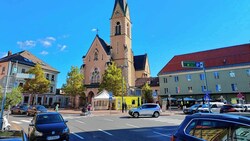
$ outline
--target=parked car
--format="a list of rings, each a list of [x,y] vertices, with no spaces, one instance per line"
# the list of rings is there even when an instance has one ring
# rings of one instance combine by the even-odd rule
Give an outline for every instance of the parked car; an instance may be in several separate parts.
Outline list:
[[[182,123],[178,128],[171,138],[171,141],[205,141],[203,140],[212,141],[229,141],[245,140],[249,140],[250,138],[250,118],[238,115],[223,114],[201,113],[197,113],[195,114],[186,116]]]
[[[220,110],[220,113],[235,112],[236,112],[236,109],[230,104],[226,104],[222,106]]]
[[[235,104],[233,105],[232,105],[235,109],[237,112],[244,112],[246,108],[246,106],[245,108],[243,104]]]
[[[245,108],[245,112],[250,112],[250,104],[244,104]]]
[[[3,141],[28,141],[28,140],[27,136],[23,130],[0,130],[0,140]]]
[[[184,108],[183,111],[184,114],[193,114],[197,112],[199,107],[203,106],[200,104],[195,104],[193,105],[192,106],[188,108]]]
[[[28,109],[28,106],[26,105],[16,105],[18,106],[14,106],[9,110],[11,110],[11,114],[26,114]]]
[[[213,113],[220,113],[220,110],[223,105],[224,104],[210,104],[210,109],[211,111],[210,112]],[[197,111],[201,113],[209,113],[209,109],[209,105],[208,104],[204,104],[200,107],[199,107]]]
[[[140,116],[150,116],[158,118],[159,117],[161,112],[161,108],[160,108],[159,104],[151,103],[148,103],[144,104],[137,108],[130,109],[128,113],[130,114],[128,115],[130,115],[137,118]]]
[[[28,136],[30,140],[30,141],[39,140],[43,141],[46,140],[58,140],[62,141],[64,140],[68,141],[69,139],[69,134],[70,132],[68,127],[66,123],[69,121],[64,120],[60,113],[56,112],[47,112],[45,113],[37,113],[33,118],[28,128]]]
[[[27,116],[33,116],[37,113],[42,112],[47,112],[47,110],[44,106],[40,105],[32,105],[34,106],[30,106],[27,111]]]

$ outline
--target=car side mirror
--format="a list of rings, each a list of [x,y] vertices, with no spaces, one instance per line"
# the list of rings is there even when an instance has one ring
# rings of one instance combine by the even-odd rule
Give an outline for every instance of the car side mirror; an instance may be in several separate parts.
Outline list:
[[[30,123],[29,126],[34,126],[34,124],[32,123]]]
[[[69,120],[64,120],[65,123],[69,122],[67,121]]]

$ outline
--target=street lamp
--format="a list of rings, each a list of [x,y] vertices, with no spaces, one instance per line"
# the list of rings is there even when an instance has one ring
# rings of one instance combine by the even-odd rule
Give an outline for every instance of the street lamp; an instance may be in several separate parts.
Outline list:
[[[124,76],[122,76],[122,114],[124,111],[124,105],[125,107],[124,102],[124,85],[123,87],[124,83],[123,80],[124,82]],[[123,72],[123,69],[129,67],[125,65],[121,65],[120,67],[122,70]]]

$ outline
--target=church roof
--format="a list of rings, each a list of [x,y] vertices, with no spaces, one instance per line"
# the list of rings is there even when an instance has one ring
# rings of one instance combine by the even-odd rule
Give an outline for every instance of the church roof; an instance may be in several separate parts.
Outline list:
[[[96,35],[100,42],[103,48],[107,54],[108,55],[110,55],[110,45],[109,45],[101,38],[100,38],[98,34]]]
[[[250,64],[250,44],[242,44],[244,45],[239,45],[228,47],[221,48],[210,50],[192,53],[188,54],[178,55],[173,57],[162,69],[158,74],[159,75],[176,72],[195,70],[192,68],[184,68],[181,66],[181,62],[184,61],[191,61],[204,62],[206,69],[210,68],[221,67],[226,67],[235,66],[239,65]]]
[[[145,70],[146,61],[147,57],[147,54],[142,55],[134,56],[134,67],[136,71],[143,70]]]
[[[59,71],[53,68],[49,65],[38,58],[29,52],[25,50],[14,54],[9,55],[0,59],[0,62],[9,62],[7,61],[16,62],[18,61],[19,64],[21,64],[33,67],[34,66],[37,64],[40,64],[41,65],[43,69],[45,69],[53,71],[59,72]]]
[[[125,15],[127,8],[127,4],[126,0],[115,0],[114,8],[113,9],[113,14],[115,11],[116,5],[119,4],[122,10],[124,15]]]

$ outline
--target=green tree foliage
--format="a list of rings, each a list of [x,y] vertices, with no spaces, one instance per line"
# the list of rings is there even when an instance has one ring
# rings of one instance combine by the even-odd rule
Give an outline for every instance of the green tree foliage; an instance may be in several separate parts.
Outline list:
[[[84,93],[84,88],[85,90],[83,82],[84,78],[84,75],[80,73],[80,69],[77,67],[72,66],[70,72],[68,72],[67,77],[66,84],[63,84],[62,90],[68,95],[75,97],[78,96],[82,96],[82,98],[84,98],[85,103],[86,101],[86,97]]]
[[[153,102],[152,90],[150,86],[149,87],[148,83],[144,83],[146,84],[142,87],[142,100],[143,98],[146,102],[150,103]]]
[[[112,62],[105,71],[105,72],[102,77],[103,77],[102,81],[100,85],[99,91],[102,91],[104,89],[108,91],[114,92],[113,93],[113,95],[116,96],[122,96],[122,90],[125,95],[126,93],[126,85],[122,75],[122,70],[116,66],[117,65],[113,62]]]
[[[49,91],[50,83],[50,81],[45,78],[45,75],[43,70],[41,66],[42,65],[37,64],[36,66],[30,69],[27,73],[32,74],[36,75],[35,76],[35,79],[27,79],[24,86],[24,92],[34,94],[41,94],[45,93]]]
[[[4,106],[6,110],[10,104],[11,107],[12,106],[13,106],[20,103],[22,100],[22,88],[20,87],[16,87],[18,88],[13,88],[11,92],[6,94],[6,96],[5,106]],[[0,98],[1,102],[3,97],[3,96],[1,93]]]

